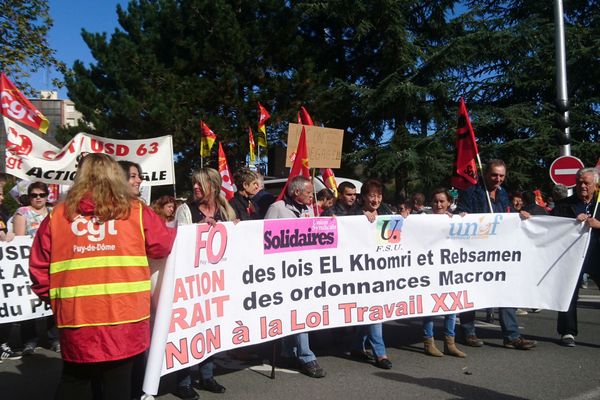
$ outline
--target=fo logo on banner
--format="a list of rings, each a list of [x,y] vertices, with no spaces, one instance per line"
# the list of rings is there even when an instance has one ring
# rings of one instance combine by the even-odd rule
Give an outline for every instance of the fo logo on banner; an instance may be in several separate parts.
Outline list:
[[[449,225],[449,239],[464,239],[468,240],[473,239],[487,239],[491,236],[495,236],[497,233],[497,228],[504,217],[500,214],[489,215],[480,216],[479,222],[451,222]]]

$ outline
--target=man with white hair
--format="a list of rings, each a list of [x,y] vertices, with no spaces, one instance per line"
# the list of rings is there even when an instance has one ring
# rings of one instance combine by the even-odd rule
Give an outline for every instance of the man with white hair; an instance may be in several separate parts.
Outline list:
[[[579,222],[584,222],[591,230],[591,235],[581,273],[588,273],[595,282],[600,285],[600,268],[598,264],[600,253],[600,213],[597,206],[597,192],[600,175],[596,168],[585,168],[579,170],[576,175],[575,194],[558,201],[552,211],[552,215],[563,217],[574,218]],[[579,285],[577,285],[574,292],[569,308],[566,312],[558,312],[557,330],[561,338],[561,344],[568,347],[575,347],[575,338],[578,334],[577,321],[577,302],[579,290]]]
[[[310,179],[303,176],[296,176],[290,182],[287,187],[286,194],[282,200],[277,201],[270,206],[264,219],[296,218],[314,217],[312,205],[313,199],[313,185]],[[297,360],[301,372],[310,377],[315,378],[322,378],[327,374],[318,363],[316,357],[310,348],[309,339],[309,334],[305,332],[285,337],[283,340],[282,351],[283,362],[287,366],[292,366]]]

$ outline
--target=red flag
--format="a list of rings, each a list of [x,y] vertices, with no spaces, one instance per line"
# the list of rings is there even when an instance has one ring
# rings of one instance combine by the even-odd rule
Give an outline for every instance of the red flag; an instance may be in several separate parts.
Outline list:
[[[456,135],[456,147],[457,151],[456,160],[453,166],[453,175],[451,178],[451,185],[459,189],[464,190],[471,186],[477,184],[478,178],[476,159],[478,152],[475,136],[463,98],[461,96],[458,114],[458,125]]]
[[[202,121],[200,121],[201,133],[200,150],[200,154],[202,157],[206,157],[210,156],[210,151],[216,139],[216,134]]]
[[[298,113],[298,122],[299,124],[308,125],[314,125],[314,123],[311,117],[308,112],[304,106],[301,106],[300,110]]]
[[[302,175],[309,179],[311,178],[310,173],[308,155],[308,150],[306,142],[306,134],[305,129],[303,126],[301,134],[299,138],[297,149],[295,153],[295,157],[293,161],[293,165],[290,174],[286,183],[282,191],[276,200],[282,200],[287,190],[287,187],[290,181],[295,177],[299,175]]]
[[[533,192],[535,196],[535,202],[537,205],[545,208],[547,205],[543,198],[543,196],[541,190],[537,189],[533,191]]]
[[[219,142],[218,153],[218,170],[221,176],[222,181],[221,188],[221,193],[228,201],[234,197],[234,194],[237,189],[233,182],[232,177],[230,172],[225,154],[223,150],[221,142]]]
[[[33,128],[43,133],[46,133],[49,125],[47,119],[16,87],[3,72],[0,75],[0,97],[2,110],[2,114],[7,117]]]
[[[258,146],[266,148],[267,146],[266,128],[265,123],[270,117],[270,115],[264,107],[263,107],[259,101],[258,104],[259,117],[258,126],[258,134],[257,138]]]

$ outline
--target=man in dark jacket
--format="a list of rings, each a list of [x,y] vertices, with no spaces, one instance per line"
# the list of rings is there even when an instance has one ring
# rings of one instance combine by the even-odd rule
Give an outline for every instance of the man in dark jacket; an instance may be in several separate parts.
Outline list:
[[[506,167],[504,161],[497,159],[492,159],[486,164],[483,176],[477,184],[461,192],[455,213],[497,213],[510,212],[510,203],[508,195],[502,185],[506,176]],[[516,308],[499,308],[499,314],[505,348],[526,350],[537,346],[535,341],[525,339],[520,335],[515,312]],[[475,327],[475,311],[460,313],[461,324],[465,334],[465,344],[474,347],[480,347],[484,343],[476,336]],[[527,218],[530,214],[522,213],[523,218]]]
[[[588,273],[595,282],[600,285],[600,269],[597,264],[600,254],[600,212],[597,206],[597,193],[599,178],[599,172],[594,168],[585,168],[577,171],[575,194],[558,201],[552,211],[552,215],[563,217],[572,218],[579,222],[584,222],[591,228],[589,244],[583,264],[581,273]],[[577,321],[577,304],[579,285],[577,285],[574,292],[568,311],[558,313],[557,330],[561,338],[561,344],[570,347],[575,347],[575,338],[578,334]]]

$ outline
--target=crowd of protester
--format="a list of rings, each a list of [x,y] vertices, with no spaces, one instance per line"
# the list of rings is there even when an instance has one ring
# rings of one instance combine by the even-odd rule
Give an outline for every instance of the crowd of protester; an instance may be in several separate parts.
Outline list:
[[[1,361],[18,359],[36,353],[38,336],[47,335],[51,350],[62,353],[64,367],[57,394],[58,399],[127,399],[140,395],[145,353],[149,345],[150,289],[147,257],[160,258],[169,255],[176,234],[175,225],[268,219],[364,215],[370,223],[382,215],[398,214],[408,219],[415,214],[445,214],[450,218],[469,213],[495,213],[516,212],[524,219],[548,214],[575,219],[593,228],[582,271],[600,283],[597,261],[600,250],[600,222],[594,214],[599,178],[596,168],[579,170],[574,194],[568,197],[566,187],[557,184],[550,196],[544,198],[539,192],[529,191],[507,193],[503,185],[507,172],[503,160],[489,160],[477,184],[460,193],[457,200],[445,187],[434,189],[428,199],[422,192],[403,196],[390,203],[384,202],[385,185],[377,179],[367,179],[359,190],[349,181],[342,181],[337,188],[337,198],[332,190],[325,188],[315,193],[313,180],[301,176],[291,179],[281,200],[265,190],[262,175],[248,168],[240,168],[233,176],[237,191],[229,202],[221,192],[221,175],[212,168],[202,168],[192,174],[190,198],[181,204],[171,195],[163,195],[148,205],[139,199],[142,172],[139,165],[129,162],[116,163],[110,156],[94,154],[85,157],[80,164],[75,182],[64,201],[52,207],[48,204],[49,186],[38,181],[30,184],[20,206],[12,218],[2,206],[4,184],[0,185],[0,240],[7,241],[21,235],[34,237],[30,260],[31,287],[41,299],[51,304],[54,314],[40,321],[32,320],[20,322],[22,350],[17,352],[10,348],[8,338],[12,324],[0,324]],[[462,345],[469,347],[484,346],[475,329],[475,311],[445,316],[443,326],[443,352],[435,344],[433,317],[422,318],[424,354],[435,357],[449,356],[466,357],[465,351],[456,345],[455,321],[460,320]],[[107,230],[116,224],[118,233],[113,242],[119,250],[117,256],[100,253],[95,262],[64,250],[70,246],[87,244],[85,237],[68,235],[68,225],[76,219]],[[278,365],[296,369],[310,377],[321,378],[327,376],[310,347],[309,333],[299,333],[283,338]],[[387,356],[382,323],[354,327],[350,356],[390,370],[393,362]],[[227,390],[215,380],[211,358],[197,366],[178,371],[176,395],[183,399],[198,399],[195,387],[221,394]],[[521,336],[516,316],[527,311],[501,307],[498,312],[505,348],[527,350],[536,346],[536,342]],[[559,313],[557,328],[562,345],[574,347],[577,334],[577,287],[568,311]],[[96,293],[102,300],[91,303],[87,297],[69,293],[66,288],[91,283],[104,284],[105,291]],[[135,288],[124,293],[110,292],[117,282]],[[488,310],[487,321],[494,321],[494,310]]]

